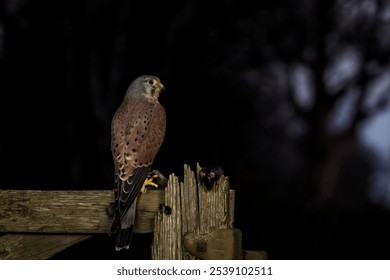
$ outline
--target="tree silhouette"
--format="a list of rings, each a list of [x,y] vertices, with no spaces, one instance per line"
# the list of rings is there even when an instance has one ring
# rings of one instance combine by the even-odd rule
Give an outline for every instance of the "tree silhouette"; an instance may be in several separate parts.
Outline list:
[[[389,90],[389,41],[386,31],[389,26],[389,1],[335,1],[279,1],[271,3],[256,4],[242,16],[239,9],[232,15],[228,35],[223,34],[221,25],[207,30],[220,37],[213,40],[219,42],[225,40],[231,44],[226,45],[222,59],[214,62],[212,75],[227,78],[234,83],[243,83],[251,87],[258,100],[257,105],[258,117],[263,119],[258,125],[261,130],[258,134],[275,133],[274,138],[283,138],[276,149],[282,150],[282,160],[275,158],[260,167],[266,169],[273,164],[284,174],[289,171],[283,168],[283,160],[298,166],[304,161],[304,167],[291,167],[297,169],[302,168],[300,183],[308,185],[303,191],[309,193],[313,203],[320,205],[332,197],[337,187],[341,168],[347,157],[361,148],[358,138],[360,126],[370,118],[385,109],[390,99]],[[284,129],[295,131],[291,137],[279,131]],[[256,138],[265,146],[267,142],[262,134]],[[274,129],[269,130],[267,122],[274,122]],[[282,147],[288,145],[287,150],[296,150],[290,154]],[[227,41],[229,36],[234,36],[235,40]],[[210,49],[215,45],[210,38]],[[264,149],[259,157],[266,155]]]
[[[313,175],[318,199],[323,200],[329,199],[335,191],[342,163],[357,143],[357,136],[359,125],[374,114],[378,113],[385,108],[390,99],[388,93],[390,84],[379,86],[389,74],[387,68],[389,67],[388,48],[389,41],[384,32],[384,25],[388,24],[384,19],[388,4],[383,1],[319,1],[313,12],[314,44],[312,48],[315,59],[305,59],[302,53],[294,64],[304,68],[308,77],[306,87],[311,88],[311,105],[305,107],[297,101],[298,89],[296,84],[289,87],[289,99],[298,115],[308,126],[308,137],[306,141],[309,155],[313,155]],[[290,74],[290,78],[297,70],[293,66]],[[336,118],[341,119],[342,125],[337,125]],[[375,90],[377,96],[373,97]]]

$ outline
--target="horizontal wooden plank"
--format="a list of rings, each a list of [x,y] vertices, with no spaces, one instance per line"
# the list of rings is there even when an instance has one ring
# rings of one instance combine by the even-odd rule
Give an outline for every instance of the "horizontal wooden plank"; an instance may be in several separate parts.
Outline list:
[[[27,190],[23,191],[7,190],[2,190],[0,193],[0,231],[7,232],[66,233],[99,233],[108,232],[111,220],[108,214],[110,202],[114,201],[112,191],[35,191]]]
[[[59,235],[55,234],[49,235],[27,234],[8,234],[0,237],[0,259],[19,260],[37,260],[48,259],[58,253],[67,248],[91,237],[90,235]]]
[[[112,215],[113,192],[108,190],[98,191],[55,191],[9,190],[0,190],[0,232],[11,232],[16,233],[20,232],[43,233],[69,233],[76,234],[80,233],[85,234],[108,233],[111,225]],[[164,191],[158,190],[155,191],[149,191],[139,196],[137,207],[137,223],[135,228],[135,232],[153,232],[154,218],[164,197]]]

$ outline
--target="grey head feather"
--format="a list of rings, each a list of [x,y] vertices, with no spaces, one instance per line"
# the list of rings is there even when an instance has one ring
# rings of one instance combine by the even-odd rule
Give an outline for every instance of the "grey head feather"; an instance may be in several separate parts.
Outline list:
[[[150,75],[142,75],[135,79],[130,85],[126,93],[127,96],[140,97],[141,97],[141,94],[145,92],[147,87],[146,82],[147,80],[152,79],[159,81],[161,80],[158,77]]]

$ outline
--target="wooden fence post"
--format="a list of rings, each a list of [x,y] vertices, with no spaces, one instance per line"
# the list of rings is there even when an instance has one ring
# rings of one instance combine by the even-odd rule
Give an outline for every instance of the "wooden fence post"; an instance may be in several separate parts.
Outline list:
[[[228,177],[221,175],[209,191],[198,179],[201,167],[197,164],[197,175],[192,171],[188,165],[184,165],[184,181],[179,183],[179,179],[173,174],[169,176],[168,185],[165,191],[165,200],[164,205],[156,216],[156,220],[152,253],[152,259],[195,259],[200,257],[207,259],[238,259],[242,258],[241,244],[241,233],[237,230],[233,230],[234,212],[234,190],[230,189]]]

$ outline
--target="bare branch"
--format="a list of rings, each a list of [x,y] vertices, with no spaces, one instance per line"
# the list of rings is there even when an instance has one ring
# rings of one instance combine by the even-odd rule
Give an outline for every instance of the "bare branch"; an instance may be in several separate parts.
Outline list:
[[[386,94],[382,94],[381,98],[379,98],[379,99],[373,107],[368,110],[367,111],[366,113],[367,117],[371,117],[372,115],[377,114],[387,108],[387,107],[390,103],[390,95]],[[390,87],[386,89],[386,91],[390,91]]]
[[[310,113],[310,110],[306,110],[302,108],[297,101],[294,95],[294,92],[291,86],[292,85],[290,85],[287,90],[287,96],[288,100],[298,115],[303,118],[307,118]]]

